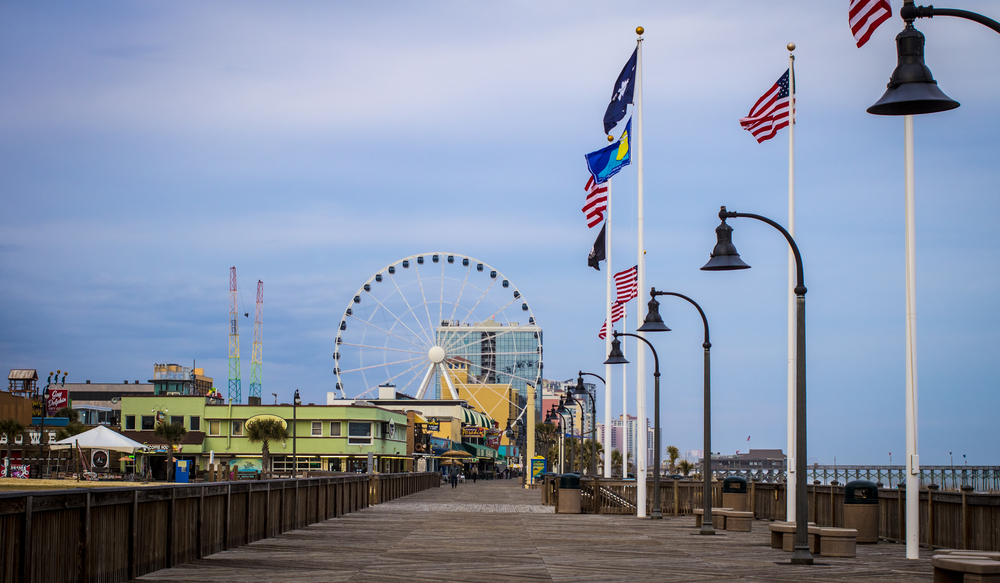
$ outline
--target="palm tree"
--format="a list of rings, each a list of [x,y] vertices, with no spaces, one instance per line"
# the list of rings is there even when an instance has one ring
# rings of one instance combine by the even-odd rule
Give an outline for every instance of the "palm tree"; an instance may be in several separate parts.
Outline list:
[[[284,423],[275,418],[262,418],[248,423],[245,428],[247,437],[250,443],[262,443],[262,472],[270,472],[269,459],[270,455],[269,444],[272,441],[284,441],[289,438],[289,434]]]
[[[669,473],[674,474],[676,471],[676,461],[679,457],[680,453],[678,448],[673,445],[669,445],[666,449],[668,455],[669,463]]]
[[[56,433],[56,439],[61,440],[83,432],[86,428],[83,424],[79,422],[79,412],[68,407],[64,407],[55,414],[55,417],[61,417],[68,418],[69,422],[66,427],[59,428]]]
[[[174,478],[174,462],[173,453],[174,447],[180,444],[187,431],[181,423],[176,423],[168,424],[163,420],[155,426],[154,434],[168,442],[168,458],[167,481],[172,482]]]
[[[559,432],[556,426],[543,423],[536,423],[535,434],[537,455],[549,458],[554,445],[558,442],[558,438]]]
[[[7,475],[4,477],[10,477],[9,473],[11,464],[11,450],[14,440],[19,436],[23,435],[25,431],[24,425],[17,420],[12,418],[0,419],[0,434],[6,435],[7,441],[6,445]]]
[[[683,460],[677,465],[680,471],[686,478],[690,472],[693,468],[693,464],[687,460]]]
[[[600,468],[603,459],[604,449],[602,444],[586,438],[582,443],[580,455],[581,455],[583,467],[587,468],[587,472],[590,474],[594,474],[599,473],[597,468],[591,468],[591,450],[596,448],[595,454],[596,458],[595,462],[596,462]]]
[[[617,449],[613,449],[611,455],[612,464],[613,472],[617,473],[621,473],[623,462],[623,456],[621,450]]]

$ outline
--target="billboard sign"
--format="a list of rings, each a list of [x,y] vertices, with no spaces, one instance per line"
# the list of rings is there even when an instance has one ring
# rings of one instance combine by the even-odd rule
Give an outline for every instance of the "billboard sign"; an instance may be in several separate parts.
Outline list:
[[[61,409],[68,406],[68,390],[64,389],[50,389],[48,393],[48,399],[46,409],[47,416],[53,416]]]

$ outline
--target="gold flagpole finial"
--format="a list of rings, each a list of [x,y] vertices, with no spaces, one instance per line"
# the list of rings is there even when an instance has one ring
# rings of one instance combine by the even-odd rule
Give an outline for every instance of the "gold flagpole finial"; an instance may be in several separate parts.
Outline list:
[[[787,50],[791,52],[792,51],[794,51],[796,47],[795,43],[791,42],[787,44]]]
[[[636,34],[641,36],[644,32],[644,28],[642,26],[638,26],[636,29]]]
[[[609,142],[613,142],[614,141],[614,137],[612,135],[608,135],[607,138]]]

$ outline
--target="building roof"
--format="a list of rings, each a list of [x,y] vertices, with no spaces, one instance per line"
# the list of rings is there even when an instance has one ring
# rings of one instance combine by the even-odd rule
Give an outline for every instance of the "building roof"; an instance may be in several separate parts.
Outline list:
[[[8,379],[11,380],[38,380],[38,377],[36,369],[11,369]]]

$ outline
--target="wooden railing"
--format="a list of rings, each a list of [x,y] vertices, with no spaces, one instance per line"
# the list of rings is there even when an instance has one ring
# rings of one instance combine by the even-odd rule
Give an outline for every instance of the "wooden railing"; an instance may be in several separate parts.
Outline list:
[[[1000,495],[992,493],[952,492],[925,489],[920,492],[920,544],[931,547],[993,551],[1000,551]],[[581,479],[581,511],[585,513],[608,514],[636,514],[636,481],[596,479],[586,477]],[[808,485],[809,520],[820,526],[842,527],[844,523],[844,485]],[[690,515],[695,508],[702,508],[703,486],[699,480],[661,480],[661,511],[664,516]],[[905,532],[905,489],[879,489],[880,539],[901,543]],[[786,504],[784,484],[750,482],[748,486],[749,509],[758,520],[786,520]],[[558,476],[543,482],[543,503],[555,505],[558,501]],[[713,482],[713,507],[722,507],[722,482]],[[647,491],[647,512],[651,510],[652,484],[650,479]]]
[[[98,582],[107,583],[125,581],[156,571],[362,509],[375,504],[440,485],[440,473],[353,475],[299,479],[178,484],[144,487],[85,489],[0,493],[0,583]]]

